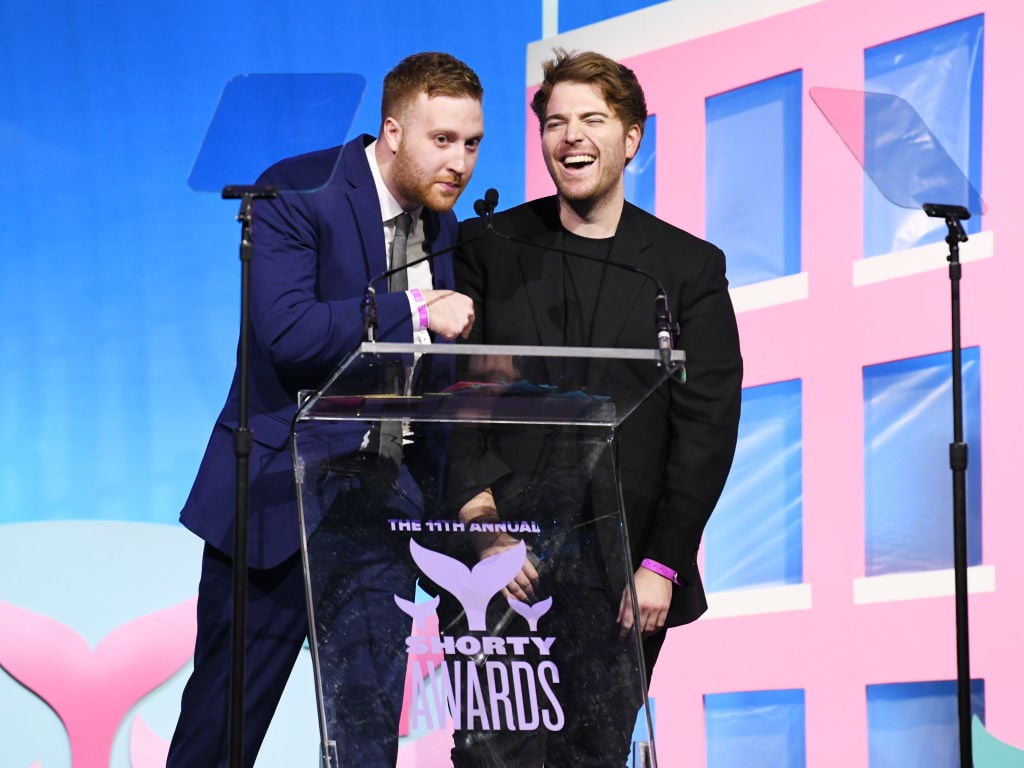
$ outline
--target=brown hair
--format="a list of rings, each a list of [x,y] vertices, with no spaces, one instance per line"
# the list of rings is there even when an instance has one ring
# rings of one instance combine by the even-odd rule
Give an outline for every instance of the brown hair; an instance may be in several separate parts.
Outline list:
[[[542,133],[549,99],[554,86],[562,81],[595,85],[625,129],[635,124],[639,126],[642,136],[647,115],[647,108],[644,93],[633,71],[609,58],[596,52],[568,52],[560,48],[554,50],[555,58],[543,63],[544,76],[542,84],[532,99],[531,108],[539,120]]]
[[[409,102],[421,93],[425,93],[429,96],[469,97],[482,102],[483,89],[476,73],[464,63],[447,53],[433,52],[424,52],[408,56],[396,65],[384,78],[381,108],[381,118],[382,126],[386,117],[398,117]]]

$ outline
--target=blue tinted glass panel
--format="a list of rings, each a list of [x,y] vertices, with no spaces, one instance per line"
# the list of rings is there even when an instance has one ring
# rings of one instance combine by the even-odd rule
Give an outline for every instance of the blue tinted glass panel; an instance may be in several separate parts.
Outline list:
[[[909,102],[976,190],[984,194],[981,183],[983,50],[984,16],[978,15],[865,50],[865,91],[898,95]],[[942,240],[948,233],[942,220],[929,218],[919,209],[901,208],[888,201],[869,179],[865,179],[864,198],[864,256],[871,256],[888,253]],[[976,216],[964,223],[968,233],[980,231],[980,217]],[[927,187],[927,178],[914,182]],[[929,200],[938,203],[950,201]]]
[[[705,580],[709,590],[718,591],[748,587],[798,583],[802,581],[802,390],[799,379],[744,389],[737,450],[732,470],[721,499],[709,522],[705,536]]]
[[[805,696],[803,690],[787,690],[762,691],[710,694],[704,696],[707,749],[707,768],[803,768],[806,764],[805,727]]]
[[[706,236],[725,251],[729,259],[730,284],[738,286],[798,273],[801,269],[800,240],[802,73],[797,71],[708,98],[706,104]]]
[[[935,681],[873,685],[867,686],[869,768],[959,768],[959,735],[956,681]],[[984,721],[984,680],[973,680],[971,684],[971,711]]]
[[[943,353],[865,367],[863,374],[865,434],[865,573],[869,576],[889,573],[943,569],[953,567],[952,476],[949,461],[949,445],[953,440],[951,354]],[[964,437],[970,449],[967,474],[968,560],[972,566],[981,562],[981,520],[980,351],[976,346],[962,351],[962,376]]]

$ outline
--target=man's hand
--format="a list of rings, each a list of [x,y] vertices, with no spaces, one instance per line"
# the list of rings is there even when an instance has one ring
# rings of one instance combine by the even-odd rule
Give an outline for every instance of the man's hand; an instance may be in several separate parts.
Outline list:
[[[527,603],[531,602],[539,581],[539,575],[530,559],[526,558],[520,571],[509,584],[502,588],[502,594],[507,598],[511,598]],[[501,553],[519,545],[519,540],[507,534],[500,534],[498,538],[489,546],[479,552],[481,560]]]
[[[634,575],[635,588],[639,607],[639,626],[641,633],[645,636],[651,635],[664,627],[672,595],[673,584],[669,579],[641,566]],[[621,596],[618,620],[621,636],[627,635],[633,627],[634,613],[628,585]]]
[[[468,526],[472,522],[494,522],[499,520],[492,491],[488,488],[473,497],[460,510],[459,519]],[[539,582],[539,576],[532,562],[527,557],[520,571],[509,584],[502,588],[502,594],[508,598],[512,598],[529,603]],[[507,533],[478,532],[470,536],[481,560],[502,553],[518,545],[520,541]]]
[[[422,292],[428,313],[428,329],[450,341],[457,337],[468,338],[475,319],[473,300],[466,295],[449,290],[427,290]]]

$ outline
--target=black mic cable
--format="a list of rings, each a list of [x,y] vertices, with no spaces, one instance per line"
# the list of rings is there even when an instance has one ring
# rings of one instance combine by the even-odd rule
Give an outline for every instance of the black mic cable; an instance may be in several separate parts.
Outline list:
[[[490,232],[486,230],[481,233],[465,240],[459,239],[452,245],[435,252],[428,253],[421,257],[412,260],[401,266],[387,269],[372,278],[365,287],[362,305],[365,341],[376,342],[376,333],[378,325],[375,284],[395,274],[424,262],[428,262],[434,259],[454,251],[460,247],[470,244],[487,236]],[[477,200],[474,209],[484,204],[482,200]]]
[[[668,373],[672,373],[680,366],[672,361],[671,356],[678,331],[678,327],[673,323],[667,292],[659,280],[653,273],[635,266],[607,260],[567,249],[563,246],[559,251],[565,255],[619,268],[637,274],[653,283],[656,289],[655,304],[656,347],[661,365]],[[535,248],[543,246],[497,231],[493,225],[493,214],[498,202],[498,191],[492,188],[486,191],[484,199],[475,201],[474,210],[485,222],[485,233],[489,232],[506,241]]]

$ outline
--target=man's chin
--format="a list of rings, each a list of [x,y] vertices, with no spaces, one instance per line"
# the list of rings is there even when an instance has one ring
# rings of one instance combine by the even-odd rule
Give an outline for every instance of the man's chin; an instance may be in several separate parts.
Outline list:
[[[446,213],[452,209],[460,196],[461,188],[457,191],[449,194],[445,194],[434,191],[425,198],[423,202],[424,207],[437,213]]]

